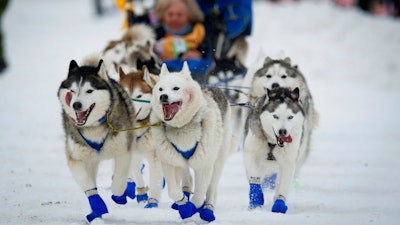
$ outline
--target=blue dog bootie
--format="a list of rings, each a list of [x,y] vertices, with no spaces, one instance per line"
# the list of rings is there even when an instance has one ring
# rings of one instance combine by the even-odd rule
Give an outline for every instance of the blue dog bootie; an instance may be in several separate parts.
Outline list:
[[[182,199],[176,202],[175,202],[177,206],[177,210],[178,210],[180,215],[182,219],[185,219],[190,217],[194,215],[197,211],[196,207],[193,203],[189,201],[185,195],[184,195]]]
[[[101,218],[103,214],[109,213],[106,205],[102,198],[98,195],[97,189],[95,186],[95,188],[87,190],[85,193],[88,198],[89,202],[92,212],[86,216],[86,217],[89,222],[89,223],[95,219],[96,218]]]
[[[127,197],[132,198],[130,199],[134,199],[136,196],[136,192],[135,194],[136,189],[136,185],[135,182],[130,179],[129,179],[127,183],[126,193]]]
[[[271,211],[275,213],[281,213],[285,214],[288,209],[287,205],[285,203],[285,197],[281,195],[275,200],[275,201],[272,207],[272,210]]]
[[[276,186],[277,173],[272,174],[271,176],[267,177],[264,178],[262,184],[262,188],[265,189],[275,190]]]
[[[159,201],[157,199],[153,198],[149,198],[147,202],[147,203],[144,208],[156,208],[158,207],[158,203]]]
[[[190,200],[190,196],[191,192],[188,188],[183,187],[183,192],[185,196],[186,196],[188,200]],[[175,203],[174,202],[171,206],[172,209],[177,210],[178,210],[178,205]]]
[[[252,177],[250,181],[249,198],[249,209],[253,209],[258,207],[262,207],[264,204],[264,197],[262,189],[260,182],[260,178],[259,177],[255,178]]]
[[[200,218],[208,222],[211,222],[215,220],[214,210],[214,206],[210,204],[206,203],[204,203],[197,211],[199,212],[200,216]]]
[[[138,203],[147,201],[148,200],[148,196],[147,191],[148,191],[148,187],[140,187],[142,188],[137,188],[137,193],[136,198],[138,199],[136,199]]]
[[[118,204],[126,204],[127,202],[127,198],[126,200],[127,196],[128,190],[127,188],[124,193],[120,196],[112,195],[111,197],[114,202]]]

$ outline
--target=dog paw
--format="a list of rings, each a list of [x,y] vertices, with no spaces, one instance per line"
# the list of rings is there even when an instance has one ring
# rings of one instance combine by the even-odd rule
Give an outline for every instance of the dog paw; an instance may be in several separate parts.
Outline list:
[[[149,198],[147,202],[147,203],[144,208],[157,208],[158,206],[158,200],[153,198]]]
[[[171,206],[172,209],[177,210],[178,210],[178,205],[175,203],[174,202]],[[183,192],[185,196],[186,196],[189,201],[190,197],[190,192],[187,192],[185,191]]]
[[[249,209],[253,209],[258,207],[262,207],[264,203],[264,198],[261,186],[260,184],[256,184],[250,183],[249,200]]]
[[[285,203],[282,199],[277,199],[272,207],[272,212],[278,213],[282,213],[285,214],[288,208]]]
[[[94,195],[88,197],[89,202],[92,212],[86,216],[87,220],[90,222],[96,218],[101,218],[103,214],[109,213],[106,205],[102,198],[97,194]]]
[[[129,182],[128,181],[126,190],[125,192],[127,197],[132,198],[130,199],[134,199],[136,196],[135,192],[136,188],[136,186],[135,182]]]
[[[126,196],[126,192],[121,196],[112,195],[111,197],[114,202],[118,204],[126,204],[127,202]]]
[[[206,204],[203,204],[197,211],[199,212],[200,216],[200,218],[208,222],[211,222],[215,220],[215,218],[213,210],[209,208],[213,208],[213,206],[209,204],[208,203],[206,208]]]
[[[197,211],[196,207],[192,202],[188,201],[186,203],[182,205],[178,205],[178,207],[177,208],[182,219],[185,219],[190,217],[194,215]]]
[[[138,203],[147,201],[148,199],[148,195],[146,192],[145,194],[137,195],[136,194],[136,199]]]

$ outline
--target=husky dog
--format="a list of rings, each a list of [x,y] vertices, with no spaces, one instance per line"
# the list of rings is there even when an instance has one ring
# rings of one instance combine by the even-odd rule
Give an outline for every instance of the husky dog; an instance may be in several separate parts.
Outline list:
[[[131,132],[115,132],[109,128],[108,124],[112,124],[113,127],[123,129],[129,128],[135,126],[135,115],[132,103],[129,96],[116,81],[109,78],[102,60],[92,57],[86,59],[81,67],[74,60],[70,61],[68,76],[61,84],[58,91],[58,97],[63,109],[62,115],[65,134],[66,136],[66,156],[69,168],[76,181],[88,198],[92,212],[86,216],[89,222],[97,218],[101,218],[103,214],[108,213],[107,206],[97,192],[96,177],[99,163],[105,159],[114,159],[115,163],[113,180],[111,188],[112,194],[112,199],[119,204],[123,204],[127,203],[126,196],[127,177],[130,163],[132,147],[135,143],[135,134]]]
[[[135,24],[127,29],[127,30],[119,40],[110,41],[109,43],[103,51],[103,56],[107,64],[107,70],[117,73],[119,66],[125,66],[129,68],[133,68],[140,70],[145,64],[152,73],[158,74],[161,65],[161,61],[154,51],[155,38],[155,34],[153,30],[149,25],[141,24]]]
[[[215,220],[214,209],[216,202],[218,184],[226,158],[231,149],[230,107],[223,93],[218,89],[201,89],[198,83],[192,79],[187,63],[185,61],[181,72],[169,72],[165,64],[162,65],[159,80],[153,89],[153,94],[151,102],[153,111],[150,122],[162,121],[162,126],[152,128],[154,145],[161,161],[168,188],[168,193],[183,220],[199,212],[202,220],[209,221]],[[194,186],[193,197],[190,201],[180,187],[180,174],[189,167],[194,171]]]
[[[267,89],[267,94],[262,96],[257,100],[246,121],[245,132],[244,153],[243,153],[247,176],[250,186],[249,196],[250,200],[249,209],[263,206],[264,202],[263,192],[261,187],[262,179],[266,176],[271,176],[278,171],[278,179],[272,212],[286,213],[287,209],[286,202],[286,198],[298,163],[301,163],[299,157],[305,149],[301,147],[307,135],[303,130],[305,119],[305,112],[302,106],[299,102],[299,91],[298,87],[291,91],[285,88],[276,88],[271,90]]]
[[[305,138],[301,146],[302,150],[300,151],[298,167],[295,173],[298,173],[301,166],[305,161],[309,155],[312,132],[315,128],[317,126],[319,117],[317,112],[314,107],[312,96],[306,82],[305,78],[296,65],[292,66],[291,63],[291,59],[288,57],[276,60],[266,56],[262,65],[258,62],[261,58],[260,55],[258,60],[255,64],[259,69],[253,69],[251,73],[246,74],[245,81],[247,85],[250,84],[249,99],[250,102],[255,102],[251,100],[264,95],[267,89],[271,89],[279,87],[287,88],[293,90],[297,87],[300,93],[299,102],[305,112],[305,119],[304,128]],[[241,121],[245,121],[247,114],[243,112]]]
[[[157,81],[158,77],[149,73],[146,66],[144,66],[141,71],[125,73],[120,66],[119,73],[120,78],[119,81],[120,85],[129,93],[133,101],[136,117],[136,125],[145,127],[145,128],[137,130],[136,137],[137,146],[133,151],[128,187],[133,192],[127,195],[133,198],[135,197],[135,186],[137,193],[136,197],[138,202],[147,201],[145,208],[149,208],[158,207],[158,204],[162,188],[163,176],[160,162],[152,143],[152,137],[149,125],[150,121],[151,106],[150,102],[152,95],[152,89]],[[145,157],[149,165],[149,188],[146,187],[143,177],[141,173],[142,161]],[[149,189],[149,197],[147,194],[147,189]]]

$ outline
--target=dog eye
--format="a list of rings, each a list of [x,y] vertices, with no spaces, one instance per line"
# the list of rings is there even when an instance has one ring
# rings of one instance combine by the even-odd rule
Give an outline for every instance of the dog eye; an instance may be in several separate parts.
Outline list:
[[[279,119],[280,118],[276,115],[273,115],[274,120],[275,119]]]
[[[288,77],[286,75],[282,75],[281,77],[282,79],[286,79]]]
[[[85,92],[87,93],[92,93],[93,91],[94,90],[90,89]]]
[[[142,96],[143,95],[139,95],[135,98],[141,98]]]
[[[73,90],[69,90],[72,92],[70,93],[75,93],[75,91]]]
[[[180,89],[179,87],[174,87],[173,90],[176,91]]]
[[[294,118],[292,115],[288,117],[288,120],[290,120]]]
[[[159,91],[163,91],[163,87],[162,89],[160,86]]]
[[[266,75],[267,78],[271,78],[273,76],[269,74]]]

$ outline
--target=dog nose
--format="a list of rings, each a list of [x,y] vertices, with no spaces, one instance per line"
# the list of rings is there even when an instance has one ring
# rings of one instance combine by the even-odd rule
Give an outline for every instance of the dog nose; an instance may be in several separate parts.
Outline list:
[[[168,101],[168,95],[164,94],[160,96],[160,101],[164,103],[167,103]]]
[[[287,130],[285,129],[280,129],[279,131],[279,135],[282,136],[286,136],[287,134]]]
[[[73,108],[76,110],[81,110],[82,106],[82,103],[80,102],[77,102],[73,103]]]
[[[272,85],[272,89],[277,88],[279,88],[280,85],[277,83],[273,83]]]

